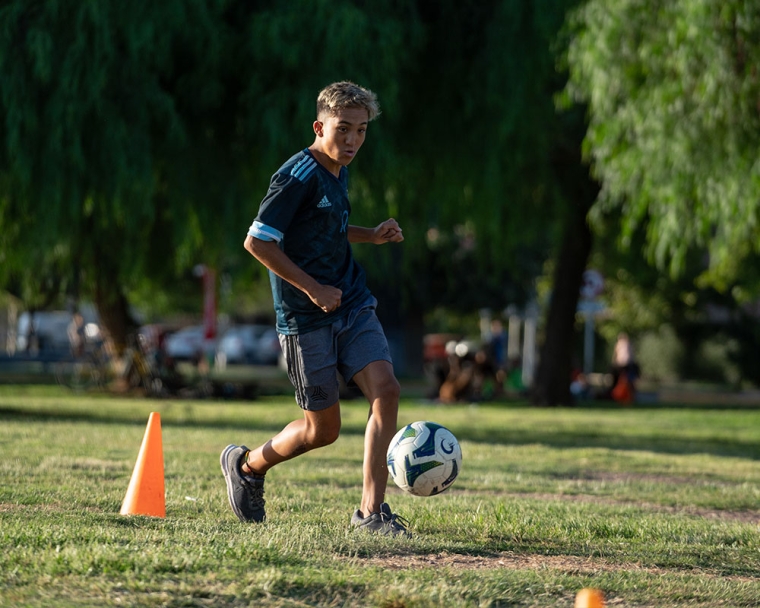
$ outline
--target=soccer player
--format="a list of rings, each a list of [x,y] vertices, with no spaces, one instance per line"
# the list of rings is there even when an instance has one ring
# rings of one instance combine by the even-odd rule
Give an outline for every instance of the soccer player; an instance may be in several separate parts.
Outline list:
[[[400,386],[394,374],[386,338],[375,312],[377,302],[366,286],[365,273],[353,258],[351,243],[397,243],[403,240],[402,230],[392,217],[372,228],[349,225],[350,205],[347,192],[349,166],[364,142],[368,125],[380,112],[375,93],[345,80],[327,86],[318,94],[314,144],[292,156],[274,175],[243,245],[269,272],[280,340],[297,403],[303,409],[303,417],[292,422],[266,443],[254,449],[235,445],[226,446],[220,458],[232,510],[243,522],[260,522],[265,520],[264,481],[269,468],[313,449],[331,444],[338,438],[341,425],[338,371],[347,382],[354,381],[370,403],[364,443],[362,501],[350,520],[353,527],[389,535],[409,535],[407,521],[393,513],[384,499],[388,476],[385,452],[396,430]]]

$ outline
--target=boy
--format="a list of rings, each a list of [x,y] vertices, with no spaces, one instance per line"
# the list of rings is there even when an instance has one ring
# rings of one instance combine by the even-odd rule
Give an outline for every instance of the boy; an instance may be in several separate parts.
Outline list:
[[[347,168],[364,142],[368,123],[380,113],[375,93],[349,82],[337,82],[320,91],[317,101],[317,120],[313,123],[314,143],[288,160],[272,177],[269,190],[247,235],[244,247],[269,270],[280,340],[297,401],[305,417],[292,422],[269,441],[255,449],[230,444],[220,455],[231,507],[241,521],[265,521],[264,476],[271,467],[316,448],[331,444],[338,438],[341,424],[337,372],[356,383],[371,404],[365,435],[362,500],[350,521],[354,527],[383,534],[408,536],[407,522],[393,513],[384,500],[387,480],[386,450],[395,432],[400,388],[393,371],[386,338],[375,314],[376,301],[366,287],[364,270],[353,259],[350,243],[373,243],[402,242],[403,234],[394,218],[370,229],[347,224],[351,209],[347,194]]]

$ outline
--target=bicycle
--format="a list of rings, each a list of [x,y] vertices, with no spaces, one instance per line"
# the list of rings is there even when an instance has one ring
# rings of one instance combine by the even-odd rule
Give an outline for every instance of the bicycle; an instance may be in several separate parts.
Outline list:
[[[129,389],[142,389],[146,396],[157,397],[162,397],[167,395],[169,391],[163,380],[160,370],[157,370],[145,352],[145,348],[139,337],[131,336],[128,342],[128,346],[123,356],[124,370],[121,376]]]
[[[111,361],[102,343],[85,349],[83,353],[75,355],[72,362],[59,362],[53,370],[58,384],[79,392],[95,389],[104,389],[110,374]]]

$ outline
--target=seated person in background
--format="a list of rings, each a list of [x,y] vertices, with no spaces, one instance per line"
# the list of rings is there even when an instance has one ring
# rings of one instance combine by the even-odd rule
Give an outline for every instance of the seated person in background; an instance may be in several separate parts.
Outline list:
[[[633,401],[635,396],[635,383],[639,374],[639,368],[634,359],[633,350],[629,337],[626,333],[621,332],[618,336],[613,353],[612,364],[613,386],[611,393],[612,398],[617,401],[622,402],[629,403]]]

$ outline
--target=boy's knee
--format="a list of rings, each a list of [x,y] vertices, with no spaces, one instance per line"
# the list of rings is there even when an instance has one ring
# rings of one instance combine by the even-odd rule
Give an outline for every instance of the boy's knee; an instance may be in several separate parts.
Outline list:
[[[354,376],[354,379],[368,401],[372,403],[379,401],[383,403],[393,403],[397,404],[400,397],[401,389],[400,385],[393,372],[390,364],[384,361],[380,361],[369,365],[359,373]]]
[[[323,445],[329,445],[333,443],[338,439],[340,432],[340,425],[332,427],[324,432],[322,436],[324,441]]]
[[[340,432],[340,423],[313,428],[309,436],[309,443],[314,447],[323,447],[332,444],[338,439]]]
[[[379,388],[379,398],[380,398],[386,401],[399,401],[401,389],[399,381],[393,376],[391,376],[383,382]]]

